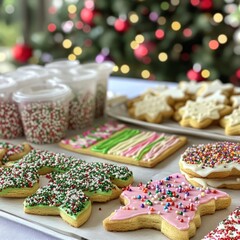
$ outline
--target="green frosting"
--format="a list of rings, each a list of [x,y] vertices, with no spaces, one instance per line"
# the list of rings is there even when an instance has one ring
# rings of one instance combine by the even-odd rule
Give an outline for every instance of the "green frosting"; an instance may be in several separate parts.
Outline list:
[[[91,148],[92,151],[98,152],[106,154],[108,151],[119,143],[133,137],[134,136],[140,133],[140,130],[134,129],[126,129],[121,132],[108,139],[103,141],[100,143],[96,145]]]
[[[146,147],[142,149],[138,156],[136,158],[137,160],[141,160],[144,155],[145,154],[150,151],[153,146],[159,142],[163,141],[165,138],[166,137],[163,137],[159,139],[146,146]]]

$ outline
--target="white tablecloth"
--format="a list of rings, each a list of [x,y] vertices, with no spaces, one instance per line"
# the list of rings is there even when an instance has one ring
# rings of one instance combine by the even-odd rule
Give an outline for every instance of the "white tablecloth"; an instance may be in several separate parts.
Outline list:
[[[19,219],[0,211],[0,239],[3,240],[27,240],[29,239],[34,240],[36,239],[41,240],[45,239],[53,240],[58,238],[67,239],[69,237],[56,233],[50,229],[48,231],[48,235],[42,232],[45,230],[41,224],[48,224],[47,222],[39,220],[45,218],[37,218],[40,224],[39,226],[30,222],[26,222],[23,218],[19,218]],[[199,138],[189,137],[189,144],[180,150],[172,156],[156,166],[155,168],[151,169],[142,168],[134,166],[127,166],[133,171],[136,182],[143,181],[147,181],[155,176],[164,177],[175,172],[179,172],[178,164],[179,156],[184,150],[188,146],[193,144],[210,142],[212,140],[208,140]],[[156,230],[142,230],[125,233],[109,233],[104,230],[100,222],[95,226],[91,225],[94,220],[91,218],[88,223],[84,225],[81,230],[84,237],[90,240],[103,239],[111,239],[115,238],[115,240],[126,239],[146,239],[146,234],[152,238],[150,239],[168,239]],[[115,78],[112,77],[109,82],[109,90],[118,94],[124,94],[130,97],[133,97],[147,88],[159,84],[158,82],[144,81],[143,80]],[[231,207],[226,210],[220,211],[211,216],[202,217],[202,225],[193,239],[199,239],[204,236],[207,232],[216,227],[218,222],[228,215],[227,214],[237,206],[239,201],[238,192],[229,190],[227,192],[234,198]],[[94,160],[94,158],[75,154],[59,148],[56,144],[44,145],[40,146],[34,145],[32,146],[54,151],[63,152],[69,155],[73,155],[78,156],[83,159]],[[101,214],[109,215],[109,213],[117,207],[119,207],[119,202],[114,199],[114,203],[103,205]],[[64,230],[68,229],[68,232],[75,232],[74,228],[66,226],[66,228],[58,230]],[[1,208],[1,204],[6,204],[6,199],[2,200],[0,198],[0,210]],[[23,139],[18,139],[11,142],[15,143],[20,143]],[[23,214],[21,208],[19,214]],[[171,86],[175,84],[167,83]],[[107,207],[111,206],[111,211]],[[73,133],[69,133],[70,137]],[[16,219],[20,224],[16,222]]]

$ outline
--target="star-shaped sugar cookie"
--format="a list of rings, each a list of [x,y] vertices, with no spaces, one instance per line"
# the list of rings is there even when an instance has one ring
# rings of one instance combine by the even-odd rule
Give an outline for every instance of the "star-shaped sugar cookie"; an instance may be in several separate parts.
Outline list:
[[[203,100],[205,101],[187,101],[186,105],[178,110],[181,117],[180,124],[180,125],[185,127],[189,126],[195,128],[204,128],[208,126],[215,120],[220,119],[220,117],[225,115],[229,113],[231,110],[231,108],[226,106],[222,104],[217,104],[216,102],[212,101],[207,101]]]
[[[223,209],[229,206],[231,201],[230,197],[225,193],[218,190],[197,188],[188,183],[185,177],[181,174],[175,173],[161,180],[151,181],[146,184],[140,184],[136,187],[130,186],[120,195],[120,199],[125,205],[116,210],[107,218],[103,222],[105,229],[109,231],[126,231],[135,230],[143,228],[154,228],[159,230],[170,239],[186,240],[195,235],[197,226],[198,228],[201,223],[200,215],[211,214],[219,209]]]
[[[224,84],[219,80],[218,79],[211,82],[207,82],[203,83],[202,87],[198,90],[197,95],[197,96],[201,96],[204,97],[212,94],[217,91],[220,91],[225,94],[229,95],[233,90],[233,85],[229,83],[228,84]]]
[[[239,135],[240,133],[240,105],[238,108],[233,110],[233,112],[229,115],[226,116],[222,119],[220,121],[221,126],[225,128],[225,133],[228,135]]]
[[[165,117],[170,117],[173,113],[173,109],[169,106],[168,102],[168,98],[165,96],[156,96],[146,95],[142,101],[139,101],[134,104],[132,109],[129,110],[129,114],[135,118],[140,120],[144,120],[148,122],[157,123],[158,123],[162,122]]]

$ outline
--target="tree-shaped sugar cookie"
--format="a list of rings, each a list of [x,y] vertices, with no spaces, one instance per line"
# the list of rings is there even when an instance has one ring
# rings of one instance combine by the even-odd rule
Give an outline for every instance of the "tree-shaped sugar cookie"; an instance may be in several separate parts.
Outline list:
[[[120,195],[120,199],[125,205],[116,210],[107,218],[103,222],[105,229],[109,231],[126,231],[135,230],[143,228],[154,228],[159,230],[168,237],[173,240],[186,240],[195,235],[197,226],[198,228],[201,223],[201,215],[211,214],[215,212],[215,210],[223,209],[229,206],[231,201],[229,195],[218,190],[215,190],[196,188],[187,182],[184,176],[180,174],[173,174],[163,179],[155,181],[151,181],[146,184],[141,184],[137,187],[129,187]]]
[[[6,142],[0,142],[0,167],[2,163],[3,164],[7,163],[9,161],[13,161],[17,160],[21,158],[29,152],[30,152],[32,148],[29,144],[25,143],[16,145]]]
[[[78,227],[88,220],[91,213],[91,202],[105,202],[118,197],[122,190],[118,187],[127,187],[133,180],[132,172],[126,167],[117,166],[112,164],[97,163],[90,163],[71,157],[67,157],[63,154],[56,154],[51,152],[38,150],[33,150],[11,167],[7,168],[0,168],[0,197],[13,197],[11,198],[27,197],[24,202],[24,212],[39,215],[60,215],[66,222],[75,227]],[[39,188],[39,175],[48,173],[49,182],[46,186]]]
[[[180,122],[179,122],[181,126],[187,127],[189,126],[195,128],[204,128],[209,126],[214,120],[218,120],[219,119],[223,116],[231,112],[231,108],[222,104],[217,104],[216,102],[212,101],[187,101],[186,105],[184,107],[180,108],[178,112],[180,116]]]

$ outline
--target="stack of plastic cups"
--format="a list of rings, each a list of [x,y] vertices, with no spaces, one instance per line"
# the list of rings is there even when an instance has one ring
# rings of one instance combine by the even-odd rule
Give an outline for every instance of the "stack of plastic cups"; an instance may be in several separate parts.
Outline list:
[[[44,83],[52,76],[50,72],[49,74],[49,71],[43,67],[38,65],[26,65],[28,66],[23,66],[18,68],[16,72],[19,74],[19,77],[16,78],[16,80],[21,79],[21,75],[26,75],[24,74],[30,75],[31,73],[33,78],[31,82],[35,84]]]
[[[97,72],[93,70],[86,70],[80,69],[80,71],[76,71],[72,69],[71,74],[66,78],[61,78],[61,77],[50,80],[48,80],[52,83],[63,83],[69,86],[72,90],[74,97],[70,102],[69,113],[69,129],[80,129],[91,126],[93,124],[95,113],[95,108],[96,86]]]
[[[105,111],[106,104],[107,92],[108,79],[113,70],[114,64],[114,63],[110,61],[105,61],[107,62],[99,63],[92,63],[82,64],[78,67],[84,69],[89,69],[97,71],[97,77],[96,96],[95,114],[95,118],[98,118],[103,116]]]
[[[32,71],[26,71],[26,72],[15,70],[17,71],[10,72],[6,74],[5,75],[10,78],[17,82],[18,86],[18,88],[20,88],[28,86],[39,83],[38,74]]]
[[[45,69],[49,72],[50,75],[64,79],[68,80],[70,76],[70,70],[75,68],[79,66],[79,61],[75,60],[76,61],[64,60],[59,60],[52,62],[45,65]]]
[[[19,110],[20,112],[25,134],[27,141],[34,143],[39,144],[55,143],[60,141],[65,135],[68,126],[69,108],[69,103],[72,98],[72,93],[71,89],[67,86],[62,84],[55,84],[55,85],[43,83],[42,84],[34,85],[28,87],[24,87],[17,91],[13,94],[13,98],[18,104]]]
[[[18,87],[16,82],[10,78],[9,78],[5,76],[0,76],[0,138],[10,139],[12,138],[16,138],[22,135],[23,135],[23,131],[21,118],[19,113],[17,104],[12,100],[12,96],[13,92],[17,90]]]

